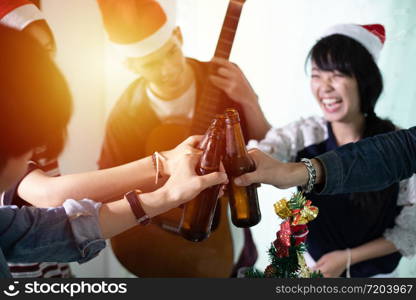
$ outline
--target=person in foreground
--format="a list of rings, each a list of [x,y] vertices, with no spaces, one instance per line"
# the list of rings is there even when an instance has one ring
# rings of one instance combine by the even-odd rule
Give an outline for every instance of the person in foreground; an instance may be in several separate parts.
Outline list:
[[[315,175],[311,174],[303,163],[284,163],[257,149],[253,149],[249,151],[256,164],[257,168],[255,172],[247,173],[235,179],[235,184],[245,186],[254,183],[261,183],[270,184],[281,189],[285,189],[296,186],[306,186],[309,182],[314,187],[313,192],[319,194],[333,194],[353,192],[361,192],[379,190],[401,180],[411,177],[416,171],[416,126],[412,128],[379,135],[365,139],[355,143],[350,143],[334,150],[315,157],[311,161]]]

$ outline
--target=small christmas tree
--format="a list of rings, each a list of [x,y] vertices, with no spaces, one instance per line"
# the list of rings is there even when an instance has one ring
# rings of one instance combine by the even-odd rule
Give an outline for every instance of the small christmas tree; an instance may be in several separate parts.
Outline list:
[[[283,221],[280,226],[280,230],[276,234],[277,238],[272,244],[269,250],[269,256],[272,263],[262,272],[253,268],[249,269],[246,273],[246,277],[259,278],[305,278],[322,277],[321,272],[312,272],[307,266],[303,254],[307,250],[304,243],[309,232],[306,224],[316,218],[318,212],[318,208],[311,205],[311,201],[307,200],[301,192],[292,195],[291,199],[288,201],[284,198],[274,204],[275,212]]]

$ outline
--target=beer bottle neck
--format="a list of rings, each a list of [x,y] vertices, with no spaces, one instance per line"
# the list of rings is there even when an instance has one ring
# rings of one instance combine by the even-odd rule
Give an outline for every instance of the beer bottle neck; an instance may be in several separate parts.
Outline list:
[[[239,122],[235,123],[227,123],[226,128],[226,141],[227,139],[226,148],[226,152],[228,156],[240,156],[238,157],[246,156],[248,155],[241,127]]]
[[[223,115],[217,115],[212,121],[203,138],[197,147],[198,148],[201,150],[204,150],[207,146],[209,138],[214,130],[224,130],[225,126],[225,116]]]
[[[220,164],[223,154],[223,135],[215,129],[211,134],[209,138],[205,149],[202,155],[200,164],[200,168],[208,172],[214,172],[219,170]]]

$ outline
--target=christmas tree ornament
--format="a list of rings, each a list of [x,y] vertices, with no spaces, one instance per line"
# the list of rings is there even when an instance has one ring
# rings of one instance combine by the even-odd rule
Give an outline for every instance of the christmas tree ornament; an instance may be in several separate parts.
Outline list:
[[[288,203],[286,199],[284,198],[274,204],[275,212],[281,219],[285,219],[291,216],[293,214],[288,206]]]
[[[312,201],[308,200],[304,202],[303,201],[303,205],[302,209],[296,209],[292,211],[294,217],[292,223],[292,225],[299,225],[306,224],[316,218],[318,214],[318,208],[314,206],[311,206],[311,202]]]
[[[276,239],[272,244],[269,250],[269,255],[271,263],[264,272],[251,268],[245,273],[246,277],[266,278],[308,278],[323,277],[320,272],[311,271],[307,266],[303,255],[306,250],[305,243],[309,231],[306,224],[315,219],[318,214],[318,208],[311,205],[313,203],[306,199],[301,191],[292,195],[289,201],[283,198],[274,204],[275,212],[279,218],[284,219],[280,226],[280,230],[276,234]]]

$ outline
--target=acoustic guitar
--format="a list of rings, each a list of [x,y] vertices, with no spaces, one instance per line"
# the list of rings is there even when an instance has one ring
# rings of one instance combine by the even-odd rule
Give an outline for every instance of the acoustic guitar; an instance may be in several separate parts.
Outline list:
[[[213,231],[208,239],[197,243],[189,241],[180,236],[179,229],[182,212],[182,208],[176,208],[153,219],[151,224],[144,227],[135,227],[111,239],[112,248],[119,261],[131,272],[140,277],[197,277],[222,278],[230,276],[233,266],[233,248],[227,213],[227,200],[223,197],[218,203],[217,212],[213,226]],[[208,127],[212,118],[217,114],[223,112],[223,106],[221,102],[224,96],[222,92],[207,81],[200,98],[192,120],[170,120],[153,129],[146,143],[146,149],[147,155],[151,155],[154,151],[170,150],[190,135],[203,134]],[[230,0],[214,56],[227,59],[229,58],[242,9],[245,0]],[[211,74],[214,70],[215,66],[211,65],[209,70]]]

